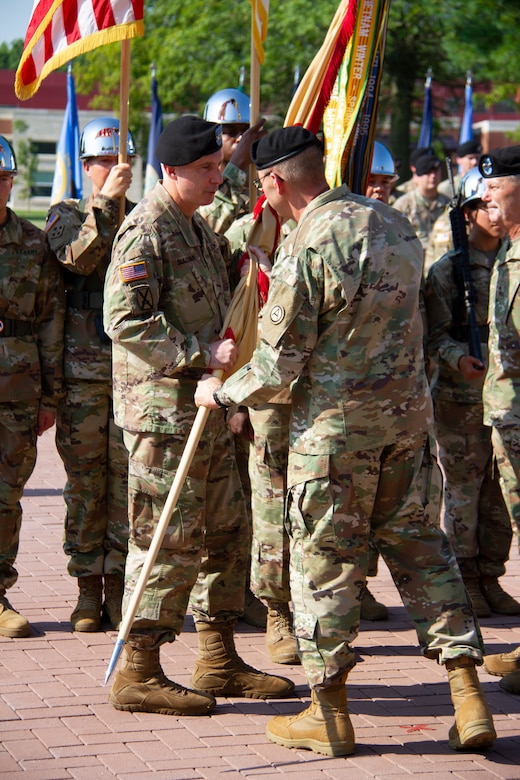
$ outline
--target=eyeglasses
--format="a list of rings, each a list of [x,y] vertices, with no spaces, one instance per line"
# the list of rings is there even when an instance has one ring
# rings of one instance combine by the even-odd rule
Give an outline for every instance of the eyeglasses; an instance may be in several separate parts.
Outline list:
[[[257,178],[253,180],[253,183],[258,192],[261,193],[263,192],[263,181],[270,175],[271,171],[269,171],[261,178]]]

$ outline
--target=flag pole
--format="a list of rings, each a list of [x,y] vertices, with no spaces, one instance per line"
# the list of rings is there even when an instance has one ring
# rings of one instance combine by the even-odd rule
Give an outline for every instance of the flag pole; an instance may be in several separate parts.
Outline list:
[[[125,39],[121,41],[121,67],[120,90],[120,126],[118,163],[127,163],[127,141],[129,125],[129,100],[130,78],[130,39]],[[120,200],[119,213],[119,225],[123,221],[125,214],[126,195],[123,195]]]
[[[253,32],[255,23],[254,16],[254,12],[252,9],[251,18],[251,56],[250,79],[250,126],[253,126],[259,120],[260,106],[260,63],[254,41],[254,36]],[[249,175],[249,210],[253,211],[257,198],[257,193],[253,182],[254,178],[254,167],[251,163]]]

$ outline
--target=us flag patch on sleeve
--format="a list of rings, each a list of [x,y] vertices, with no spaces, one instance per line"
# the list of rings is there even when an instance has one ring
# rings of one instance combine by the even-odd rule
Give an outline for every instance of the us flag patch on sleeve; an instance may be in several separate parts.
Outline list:
[[[145,261],[140,261],[129,263],[120,266],[120,273],[124,283],[148,278],[147,266]]]

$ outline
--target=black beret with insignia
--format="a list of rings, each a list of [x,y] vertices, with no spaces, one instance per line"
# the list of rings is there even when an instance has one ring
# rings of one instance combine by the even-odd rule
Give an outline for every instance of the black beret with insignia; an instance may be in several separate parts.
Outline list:
[[[480,155],[482,151],[482,147],[479,141],[475,139],[471,139],[459,145],[456,150],[456,155],[459,157],[463,157],[467,155]]]
[[[315,134],[301,126],[290,126],[275,130],[258,140],[253,142],[251,146],[251,157],[257,169],[261,170],[291,158],[312,146],[322,147],[321,143]]]
[[[495,150],[482,156],[479,162],[479,170],[484,178],[491,178],[515,175],[520,175],[520,145],[515,145]]]
[[[428,153],[422,155],[415,160],[415,169],[416,175],[421,176],[430,173],[430,172],[439,168],[442,162],[434,155]]]
[[[220,125],[192,115],[187,115],[174,120],[164,128],[159,138],[156,149],[156,156],[159,162],[169,166],[180,166],[189,164],[202,157],[213,154],[221,149],[222,143],[222,130]]]

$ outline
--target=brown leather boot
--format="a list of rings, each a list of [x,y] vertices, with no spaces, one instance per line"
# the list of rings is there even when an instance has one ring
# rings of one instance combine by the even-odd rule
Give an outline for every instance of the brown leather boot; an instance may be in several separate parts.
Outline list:
[[[489,674],[500,676],[507,675],[520,669],[520,645],[516,648],[509,652],[484,656],[483,661],[484,667]]]
[[[122,616],[122,601],[124,590],[124,579],[123,575],[115,574],[104,574],[104,599],[103,610],[110,622],[112,627],[117,631],[120,627]]]
[[[467,593],[470,598],[473,610],[477,617],[491,617],[491,608],[481,590],[479,580],[477,577],[464,577],[463,580]]]
[[[307,749],[330,756],[345,756],[354,753],[355,741],[353,728],[348,714],[345,681],[347,676],[343,676],[341,681],[322,690],[313,689],[311,693],[311,705],[296,716],[277,716],[268,722],[266,730],[267,737],[273,742],[290,748]]]
[[[116,709],[133,712],[149,712],[175,716],[208,714],[215,708],[215,700],[212,695],[199,691],[192,691],[168,679],[161,668],[159,657],[159,648],[151,650],[138,649],[125,645],[123,649],[121,665],[110,692],[109,701]]]
[[[94,575],[78,578],[79,596],[77,604],[70,618],[74,631],[81,632],[96,632],[100,630],[102,603],[102,588],[103,584],[101,576]]]
[[[492,612],[504,615],[520,615],[520,603],[504,590],[496,577],[482,576],[480,579],[480,588]]]
[[[389,615],[387,606],[377,601],[373,595],[366,586],[361,600],[360,609],[360,618],[371,621],[376,621],[387,620]]]
[[[266,639],[266,644],[270,657],[275,663],[284,664],[300,664],[293,627],[292,615],[288,604],[284,602],[269,601],[268,605]]]
[[[235,648],[233,634],[233,622],[211,623],[197,621],[195,624],[198,634],[199,657],[192,676],[192,684],[194,688],[211,693],[215,696],[226,696],[265,699],[291,697],[294,693],[294,683],[286,678],[263,673],[246,664],[238,655]]]
[[[6,597],[3,594],[0,598],[0,635],[12,638],[23,638],[30,636],[30,625],[27,619],[14,609]]]
[[[470,749],[476,749],[480,750],[490,748],[496,736],[492,716],[484,697],[478,678],[474,660],[466,655],[446,661],[451,697],[455,711],[455,723],[449,731],[449,745],[453,750]]]

